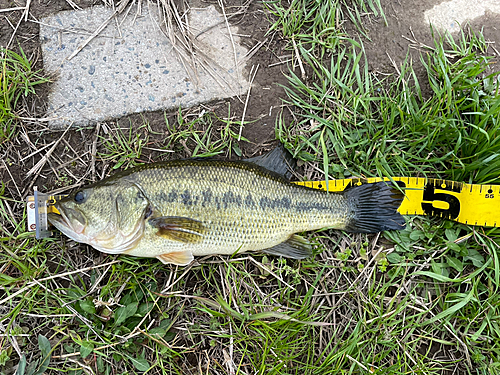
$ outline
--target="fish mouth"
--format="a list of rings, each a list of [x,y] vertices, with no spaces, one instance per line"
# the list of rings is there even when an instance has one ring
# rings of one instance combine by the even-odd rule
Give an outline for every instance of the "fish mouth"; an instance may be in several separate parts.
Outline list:
[[[81,242],[85,242],[84,232],[86,225],[86,221],[82,214],[76,210],[64,207],[60,205],[56,205],[56,208],[59,213],[53,212],[48,213],[47,217],[50,222],[60,231],[67,236],[76,241]]]

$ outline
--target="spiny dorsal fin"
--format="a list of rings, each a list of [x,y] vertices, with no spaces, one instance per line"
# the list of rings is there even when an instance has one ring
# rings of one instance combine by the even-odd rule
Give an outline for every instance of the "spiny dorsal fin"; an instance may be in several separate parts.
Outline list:
[[[292,173],[296,166],[296,161],[290,153],[285,149],[283,145],[279,145],[268,153],[248,159],[244,159],[243,161],[250,162],[265,168],[278,174],[289,180],[292,175]]]
[[[172,217],[163,216],[161,217],[152,218],[148,220],[149,224],[158,229],[157,235],[171,240],[189,243],[195,243],[201,241],[205,232],[205,228],[202,222],[190,218],[171,216]]]

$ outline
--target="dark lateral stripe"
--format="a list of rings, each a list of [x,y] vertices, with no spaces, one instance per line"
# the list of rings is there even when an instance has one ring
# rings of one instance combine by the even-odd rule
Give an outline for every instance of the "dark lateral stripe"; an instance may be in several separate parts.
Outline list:
[[[222,196],[216,195],[209,189],[202,191],[200,196],[194,195],[188,190],[180,192],[174,189],[167,193],[162,191],[160,199],[168,203],[179,202],[186,206],[191,206],[201,204],[202,207],[207,207],[213,205],[218,209],[227,209],[232,207],[236,207],[256,208],[257,206],[262,209],[285,209],[287,210],[294,209],[300,212],[307,212],[312,210],[325,211],[330,211],[332,208],[324,204],[316,202],[301,202],[293,203],[289,197],[275,198],[263,197],[258,200],[258,205],[253,195],[249,192],[244,198],[240,195],[234,193],[230,191],[225,192]]]
[[[262,197],[259,202],[259,206],[263,209],[274,209],[278,208],[289,209],[291,208],[291,200],[287,197],[272,199],[271,199],[267,197]]]
[[[330,211],[333,209],[332,208],[326,205],[319,203],[301,202],[295,203],[295,207],[297,211],[306,212],[313,210],[324,211]]]

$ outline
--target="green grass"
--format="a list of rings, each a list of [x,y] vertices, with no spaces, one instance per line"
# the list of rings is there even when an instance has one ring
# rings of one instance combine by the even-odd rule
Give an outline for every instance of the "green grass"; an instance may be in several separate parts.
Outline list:
[[[31,62],[20,48],[20,54],[0,46],[0,144],[8,140],[13,136],[15,129],[15,125],[18,117],[16,109],[21,98],[35,93],[34,86],[50,81],[42,76],[40,71],[33,71]]]
[[[500,374],[499,229],[473,227],[436,218],[408,217],[408,229],[374,236],[328,231],[309,234],[316,255],[311,259],[296,261],[251,254],[201,259],[189,268],[164,265],[153,259],[107,256],[61,237],[39,241],[25,231],[26,217],[11,212],[22,212],[23,203],[1,188],[0,285],[0,372],[10,373],[18,366],[18,374],[301,374]],[[437,35],[434,47],[421,54],[428,81],[419,83],[409,58],[399,69],[401,73],[380,81],[369,72],[362,41],[353,39],[341,28],[344,20],[351,19],[363,34],[363,12],[382,18],[379,2],[292,2],[266,2],[272,13],[270,29],[281,31],[311,77],[305,81],[299,71],[290,71],[286,102],[292,106],[295,118],[291,124],[278,117],[276,136],[302,161],[305,172],[317,179],[357,176],[429,176],[476,183],[500,183],[499,95],[495,77],[486,73],[490,60],[482,34],[464,33],[455,40]],[[116,170],[165,157],[166,150],[175,150],[175,157],[241,155],[237,140],[240,122],[233,120],[229,109],[226,118],[217,118],[213,113],[180,111],[175,119],[167,118],[162,136],[153,132],[147,122],[137,129],[107,126],[96,141],[96,162]]]

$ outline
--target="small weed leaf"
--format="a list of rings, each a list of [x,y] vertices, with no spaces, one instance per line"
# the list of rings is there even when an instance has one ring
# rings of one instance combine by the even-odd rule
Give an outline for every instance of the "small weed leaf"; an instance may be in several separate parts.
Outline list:
[[[19,362],[18,367],[14,375],[23,375],[25,374],[26,366],[26,358],[25,354],[23,354]]]
[[[42,362],[40,368],[40,373],[44,373],[47,368],[49,364],[51,357],[51,346],[49,340],[44,336],[39,334],[38,339],[38,343],[42,356]]]
[[[423,231],[417,230],[413,230],[415,231],[410,232],[409,237],[411,240],[416,241],[420,240],[426,237]]]
[[[89,354],[91,354],[94,349],[94,345],[92,342],[86,341],[82,341],[80,348],[80,354],[82,358],[86,358]]]
[[[452,229],[446,229],[445,232],[446,238],[451,242],[455,241],[458,237],[456,230]]]
[[[450,241],[451,242],[447,242],[447,247],[451,250],[457,253],[460,253],[462,249],[461,249],[460,245],[459,245],[454,242]]]
[[[463,268],[463,263],[458,259],[454,257],[447,257],[447,261],[449,265],[459,272],[462,272],[464,267]]]
[[[44,335],[38,335],[38,345],[41,352],[41,359],[31,363],[26,367],[26,359],[24,355],[22,357],[16,374],[23,375],[42,375],[47,369],[51,359],[51,346],[49,341]]]
[[[400,255],[395,252],[391,252],[393,253],[387,254],[387,259],[391,264],[395,264],[403,262],[405,259],[405,257]]]
[[[95,314],[96,312],[95,307],[92,301],[86,299],[78,302],[82,310],[90,314]]]
[[[478,267],[482,267],[483,266],[485,261],[483,256],[476,250],[472,248],[468,249],[468,255],[464,257],[464,261],[471,260],[474,266]]]
[[[148,361],[144,358],[144,353],[143,353],[137,358],[132,357],[128,355],[127,356],[127,357],[132,363],[135,368],[139,371],[143,372],[147,371],[150,367],[150,365]]]
[[[119,325],[123,323],[126,319],[132,316],[136,313],[138,306],[138,302],[134,302],[124,306],[123,306],[117,309],[115,313],[115,325]]]

